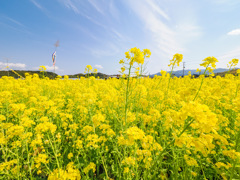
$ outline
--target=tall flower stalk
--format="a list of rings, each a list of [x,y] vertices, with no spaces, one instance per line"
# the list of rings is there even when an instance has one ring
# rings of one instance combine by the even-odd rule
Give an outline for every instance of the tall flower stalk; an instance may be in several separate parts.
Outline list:
[[[167,93],[166,91],[166,96],[165,97],[167,98],[170,85],[171,75],[172,77],[173,70],[176,65],[179,66],[180,62],[182,62],[183,56],[182,54],[175,53],[177,54],[174,55],[172,60],[170,60],[170,64],[167,66],[172,67],[171,70],[169,79],[168,84]]]
[[[205,70],[202,76],[199,77],[202,77],[201,83],[199,88],[193,100],[194,102],[198,96],[199,93],[202,87],[204,79],[205,76],[207,71],[208,71],[210,76],[213,76],[214,75],[213,70],[217,68],[216,67],[215,63],[219,61],[214,57],[208,57],[204,59],[202,64],[199,65],[206,68],[205,69]]]
[[[130,84],[131,72],[134,65],[134,63],[136,63],[142,67],[142,66],[144,63],[145,58],[149,58],[151,54],[150,50],[148,49],[144,49],[142,52],[139,48],[133,47],[135,48],[131,48],[129,51],[125,52],[125,56],[127,60],[127,63],[125,63],[123,59],[118,63],[123,64],[123,67],[121,67],[121,73],[124,73],[125,70],[126,70],[126,66],[124,65],[128,65],[129,66],[128,71],[127,78],[127,82],[125,98],[125,106],[124,110],[125,114],[125,124],[126,126],[127,118],[128,108],[129,104],[129,100]],[[136,68],[137,70],[136,74],[139,74],[139,68]],[[124,74],[123,75],[124,78],[127,76]]]
[[[42,78],[46,77],[44,76],[46,69],[46,67],[44,66],[39,66],[39,69],[42,74]]]
[[[237,63],[238,65],[239,59],[235,59],[237,58],[233,59],[230,61],[229,62],[227,65],[228,69],[229,67],[228,73],[229,75],[229,71],[230,73],[232,66],[233,68],[236,67]]]

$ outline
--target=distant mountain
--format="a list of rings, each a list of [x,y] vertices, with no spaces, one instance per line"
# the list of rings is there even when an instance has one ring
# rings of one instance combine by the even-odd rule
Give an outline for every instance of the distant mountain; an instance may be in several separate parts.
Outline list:
[[[188,75],[189,71],[190,71],[192,75],[199,75],[199,73],[200,72],[196,72],[196,69],[185,69],[184,72],[184,76],[187,75]],[[172,74],[177,77],[179,77],[183,75],[183,70],[176,70],[178,71],[173,71],[173,72]],[[222,68],[218,68],[213,71],[215,73],[219,73],[223,72],[228,71],[228,69]],[[150,75],[150,77],[154,77],[156,75],[161,76],[161,73],[160,72],[155,74]],[[200,74],[203,74],[205,69],[201,69],[201,73]],[[169,73],[172,71],[166,71]]]

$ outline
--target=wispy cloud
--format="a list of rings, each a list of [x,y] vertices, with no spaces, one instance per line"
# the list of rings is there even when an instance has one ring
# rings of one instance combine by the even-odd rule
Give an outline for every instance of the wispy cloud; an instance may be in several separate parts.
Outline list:
[[[233,0],[210,0],[213,2],[217,4],[223,4],[231,2]]]
[[[235,29],[227,33],[227,35],[240,35],[240,27],[239,29]]]
[[[212,3],[214,6],[214,11],[219,12],[226,12],[224,13],[228,12],[230,13],[234,11],[234,10],[238,10],[239,9],[240,1],[238,0],[208,0],[208,3]]]
[[[16,68],[19,69],[25,69],[26,68],[26,64],[20,63],[7,63],[9,64],[2,62],[0,62],[0,67],[3,68],[9,66],[9,68],[16,69]]]
[[[32,2],[35,6],[41,10],[43,10],[43,7],[35,0],[30,0],[30,2]]]
[[[96,63],[95,67],[99,69],[103,69],[103,66],[101,65],[97,65]]]
[[[1,25],[5,27],[13,30],[19,32],[23,33],[32,34],[32,33],[25,28],[19,28],[19,25],[18,27],[14,27],[14,25],[9,25],[9,23],[6,23],[0,22],[0,27]]]
[[[216,4],[223,4],[226,5],[224,4],[231,5],[235,5],[240,3],[238,0],[210,0],[210,2],[212,2]]]
[[[73,10],[76,14],[80,14],[80,11],[79,10],[72,0],[59,0],[59,2],[64,4],[64,6],[71,10]]]
[[[7,16],[4,16],[4,18],[13,23],[16,25],[20,26],[25,27],[22,23],[14,19]]]
[[[120,42],[129,41],[127,42],[132,41],[131,38],[126,35],[125,35],[121,32],[117,31],[116,29],[112,28],[111,31],[112,36],[111,34],[111,36],[115,39]]]
[[[134,0],[129,1],[125,1],[130,9],[136,14],[143,23],[144,27],[143,30],[147,39],[145,42],[145,47],[150,49],[152,53],[148,66],[149,69],[151,69],[151,72],[160,70],[160,68],[167,70],[169,61],[175,53],[186,53],[189,49],[188,47],[190,43],[198,38],[203,34],[202,29],[198,24],[197,19],[197,13],[193,10],[195,6],[191,5],[186,7],[186,13],[179,12],[175,11],[171,11],[172,3],[165,1],[161,1],[161,3],[157,0],[140,1]]]
[[[82,16],[93,23],[103,28],[107,29],[107,26],[103,25],[105,24],[100,23],[100,21],[93,17],[92,16],[93,13],[92,12],[91,14],[92,10],[82,9],[83,6],[80,4],[78,4],[82,1],[65,0],[58,0],[58,2],[70,10],[71,10],[76,14],[78,14]],[[100,10],[101,12],[100,7],[98,7],[95,3],[91,1],[92,4],[94,4],[94,6],[93,5],[91,6],[95,9],[97,8],[99,12]],[[84,1],[83,4],[85,3]]]
[[[115,2],[115,0],[111,0],[109,4],[109,10],[111,14],[115,19],[119,20],[119,11],[114,2]]]
[[[194,40],[195,40],[203,35],[203,32],[201,27],[197,25],[193,22],[189,21],[190,22],[184,22],[178,23],[180,24],[176,26],[177,38],[179,42],[181,42],[182,45],[187,44],[185,43],[192,42]]]
[[[225,53],[221,56],[217,57],[220,59],[224,59],[224,60],[228,59],[230,62],[231,58],[240,58],[240,47],[238,47],[234,49]]]
[[[4,15],[3,15],[1,16],[0,17],[2,18],[3,22],[0,22],[0,25],[2,25],[13,30],[20,32],[31,34],[31,33],[25,25],[19,21],[8,16]]]
[[[78,24],[74,23],[73,23],[70,25],[77,29],[83,32],[84,34],[90,38],[94,39],[96,41],[100,41],[100,38],[98,37],[88,29]]]
[[[104,15],[104,11],[102,9],[99,5],[98,2],[99,4],[99,0],[98,1],[92,0],[88,0],[88,1],[100,14]]]
[[[100,58],[105,57],[113,56],[115,55],[120,51],[118,46],[115,44],[111,42],[105,42],[105,46],[102,48],[92,48],[88,50],[92,53],[90,54],[92,54],[96,57]]]
[[[150,9],[151,9],[155,12],[156,12],[163,17],[168,20],[170,19],[168,15],[152,0],[149,0],[145,2],[149,5]]]
[[[115,52],[111,50],[99,49],[92,49],[90,50],[92,54],[96,57],[105,57],[112,56],[116,54]]]
[[[219,63],[217,63],[217,67],[227,67],[227,63],[231,60],[235,58],[240,59],[240,46],[238,47],[237,47],[234,49],[230,51],[223,53],[224,54],[217,57],[217,58],[219,61]]]
[[[103,28],[107,29],[108,27],[101,23],[97,20],[89,16],[84,14],[85,17],[92,22],[97,25],[102,27]],[[83,14],[82,13],[82,15],[83,15]]]
[[[84,16],[88,18],[91,16],[84,14],[86,13],[83,13],[87,11],[82,11],[80,1],[76,0],[75,1],[73,0],[57,0],[67,8],[73,11],[74,11],[74,13],[83,15]],[[98,3],[98,1],[90,0],[86,1],[98,12],[102,14],[104,14],[104,12]],[[85,3],[84,3],[82,4],[87,4]]]
[[[129,8],[131,8],[138,16],[143,23],[144,23],[145,27],[149,32],[148,32],[151,36],[153,43],[153,47],[157,48],[155,49],[160,49],[162,55],[169,57],[169,55],[178,50],[182,48],[180,46],[178,43],[175,38],[176,34],[174,31],[174,29],[170,27],[168,20],[170,19],[168,15],[164,12],[154,0],[150,0],[148,1],[128,1]]]

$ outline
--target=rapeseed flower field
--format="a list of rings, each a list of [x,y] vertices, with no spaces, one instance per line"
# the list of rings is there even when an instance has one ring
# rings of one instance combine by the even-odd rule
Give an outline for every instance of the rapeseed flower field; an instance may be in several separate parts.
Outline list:
[[[240,75],[233,76],[229,74],[224,77],[213,77],[213,71],[216,67],[215,63],[219,61],[214,57],[206,57],[201,65],[206,71],[198,78],[194,78],[190,75],[178,78],[172,77],[172,73],[161,72],[162,76],[157,76],[153,78],[142,78],[144,61],[152,54],[147,48],[142,51],[135,47],[125,53],[125,58],[120,60],[122,77],[118,79],[98,80],[93,77],[76,80],[71,80],[67,78],[51,80],[46,78],[41,79],[36,75],[27,75],[25,79],[14,79],[10,77],[4,77],[0,79],[0,179],[46,179],[53,180],[60,179],[64,180],[97,179],[230,179],[240,179],[240,97],[239,93]],[[182,61],[183,55],[175,54],[169,65],[172,70]],[[230,69],[237,65],[239,59],[234,59],[228,63]],[[89,64],[86,68],[86,73],[93,70]],[[210,76],[205,77],[206,72],[210,72]],[[135,74],[139,78],[133,78],[131,74]],[[41,67],[43,72],[45,67]]]

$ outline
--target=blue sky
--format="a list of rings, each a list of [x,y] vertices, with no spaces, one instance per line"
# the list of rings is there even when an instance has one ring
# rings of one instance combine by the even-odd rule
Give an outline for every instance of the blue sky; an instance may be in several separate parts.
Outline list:
[[[58,39],[61,45],[57,48],[56,73],[63,75],[70,74],[83,73],[85,66],[89,64],[96,68],[101,72],[108,74],[116,74],[121,67],[118,63],[120,59],[124,58],[124,53],[132,47],[137,47],[141,49],[147,48],[151,50],[152,54],[151,58],[147,60],[147,73],[156,73],[162,70],[169,70],[168,65],[170,60],[175,53],[182,53],[186,69],[196,69],[204,58],[210,56],[215,56],[219,61],[217,68],[224,68],[229,61],[234,58],[240,58],[240,0],[47,0],[0,0],[0,68],[6,67],[6,58],[9,58],[10,68],[15,69],[36,70],[41,65],[45,65],[49,71],[53,71],[51,56],[55,49],[54,44]]]

